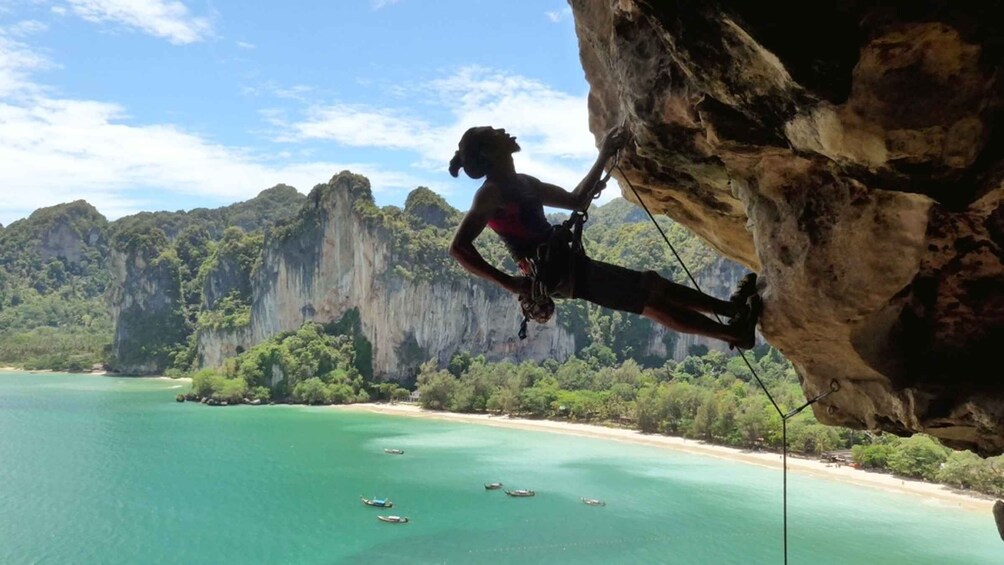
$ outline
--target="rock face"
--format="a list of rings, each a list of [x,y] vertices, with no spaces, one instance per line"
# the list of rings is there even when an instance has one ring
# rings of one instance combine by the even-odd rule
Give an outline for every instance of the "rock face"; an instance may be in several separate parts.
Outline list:
[[[624,122],[634,137],[616,174],[625,188],[629,180],[651,207],[688,226],[720,252],[759,272],[765,308],[760,330],[795,364],[807,395],[816,395],[836,380],[841,390],[813,407],[820,422],[903,433],[926,432],[955,447],[996,454],[1004,450],[1004,384],[994,354],[1004,340],[1004,178],[1002,131],[1002,22],[994,3],[906,2],[899,9],[875,2],[825,1],[798,7],[787,4],[571,0],[584,70],[591,87],[589,102],[591,128],[599,140],[609,128]]]
[[[168,243],[162,233],[158,232],[149,242],[113,246],[109,259],[112,282],[108,290],[107,298],[114,323],[113,352],[114,358],[111,364],[117,372],[138,375],[157,374],[170,364],[169,357],[174,347],[185,338],[185,321],[182,309],[179,268],[176,256],[163,253]]]
[[[395,235],[370,212],[376,211],[367,179],[344,171],[310,193],[307,205],[291,223],[268,232],[260,268],[255,271],[250,325],[247,330],[207,331],[199,335],[200,356],[205,366],[216,366],[240,347],[247,348],[280,332],[298,329],[305,321],[335,322],[353,308],[358,311],[362,333],[373,345],[373,368],[377,377],[399,377],[413,371],[424,359],[435,358],[445,364],[457,349],[483,353],[490,359],[565,359],[575,351],[574,337],[553,322],[531,328],[532,339],[518,341],[519,312],[514,300],[505,292],[469,276],[422,277],[400,267],[413,263],[416,257],[406,257],[407,250],[395,246]]]

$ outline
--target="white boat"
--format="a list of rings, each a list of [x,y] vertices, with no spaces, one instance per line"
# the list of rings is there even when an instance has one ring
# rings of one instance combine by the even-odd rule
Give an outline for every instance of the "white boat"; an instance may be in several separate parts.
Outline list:
[[[601,500],[595,499],[585,498],[581,498],[582,502],[588,505],[595,506],[605,506],[605,502]]]
[[[505,491],[508,496],[515,497],[531,497],[535,496],[535,491],[531,490],[522,489],[512,490],[513,491],[507,490]]]
[[[407,517],[393,516],[378,516],[378,519],[384,522],[402,524],[410,522]]]
[[[404,451],[400,449],[392,448],[388,448],[384,449],[384,453],[391,454],[400,455],[404,454]]]

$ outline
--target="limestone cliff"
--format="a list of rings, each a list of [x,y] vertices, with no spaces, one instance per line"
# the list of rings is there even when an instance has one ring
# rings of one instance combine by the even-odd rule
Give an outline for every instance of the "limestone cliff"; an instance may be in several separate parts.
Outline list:
[[[1004,339],[1004,145],[1001,141],[1003,23],[997,3],[918,2],[897,4],[832,0],[807,4],[621,0],[571,0],[584,70],[591,86],[589,101],[591,127],[598,139],[612,126],[625,123],[634,138],[616,174],[625,188],[630,180],[650,206],[689,227],[722,253],[760,272],[765,307],[762,334],[795,364],[808,396],[827,389],[836,380],[841,390],[813,407],[821,422],[900,433],[926,432],[952,445],[996,454],[1004,450],[1004,391],[995,354]]]
[[[123,231],[114,240],[109,260],[112,282],[109,286],[107,297],[114,324],[113,357],[110,364],[114,369],[123,373],[141,375],[158,373],[169,365],[172,350],[184,340],[186,333],[181,294],[180,261],[169,247],[167,238],[160,230],[149,232]]]
[[[395,230],[394,221],[406,224],[408,218],[375,208],[367,179],[344,171],[310,193],[307,204],[295,219],[268,232],[260,266],[254,277],[250,324],[246,330],[207,331],[199,334],[200,356],[206,366],[216,365],[238,347],[248,347],[283,331],[296,330],[306,321],[337,322],[348,310],[358,309],[362,333],[373,344],[373,365],[376,376],[400,377],[409,374],[425,359],[436,358],[444,364],[457,349],[483,353],[490,359],[526,359],[565,358],[575,351],[574,338],[553,322],[532,328],[532,339],[520,342],[516,336],[520,316],[514,300],[504,292],[469,276],[456,276],[456,267],[439,261],[449,258],[444,249],[423,247],[421,240],[405,240],[407,230]]]
[[[277,185],[258,194],[255,198],[220,208],[170,212],[144,212],[116,220],[111,226],[112,249],[109,259],[110,281],[106,299],[112,314],[114,329],[110,366],[117,371],[129,374],[155,374],[171,367],[190,367],[192,350],[187,341],[193,327],[205,313],[211,314],[208,324],[230,332],[235,321],[246,317],[246,309],[250,299],[250,272],[261,251],[261,235],[245,237],[245,232],[258,233],[274,222],[288,217],[301,207],[305,197],[288,185]],[[219,350],[237,352],[237,345],[221,346]]]

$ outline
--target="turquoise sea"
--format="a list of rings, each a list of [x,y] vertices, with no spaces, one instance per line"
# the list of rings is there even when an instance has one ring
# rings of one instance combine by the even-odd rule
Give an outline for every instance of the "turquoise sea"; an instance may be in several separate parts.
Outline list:
[[[0,372],[0,564],[64,564],[445,563],[594,563],[598,564],[701,563],[726,564],[779,563],[781,559],[781,495],[779,471],[717,459],[578,437],[305,407],[210,407],[173,400],[188,384],[164,380]],[[1004,547],[991,517],[901,495],[790,474],[790,564],[1004,564]],[[481,484],[501,480],[507,487],[536,489],[536,498],[514,499]],[[358,497],[389,497],[396,505],[389,511],[362,506]],[[407,525],[384,524],[375,518],[379,513],[409,516]],[[582,496],[607,500],[606,507],[585,506]],[[405,455],[384,455],[386,446],[404,449]]]

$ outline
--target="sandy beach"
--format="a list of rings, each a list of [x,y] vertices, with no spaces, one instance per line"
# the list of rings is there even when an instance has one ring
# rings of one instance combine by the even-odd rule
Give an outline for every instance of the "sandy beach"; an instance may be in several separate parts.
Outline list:
[[[129,378],[154,379],[181,382],[184,383],[191,383],[192,379],[188,377],[147,376],[124,376],[111,372],[110,371],[86,371],[75,373],[66,373],[66,374],[90,376],[107,376]],[[55,371],[46,369],[38,370],[28,370],[10,366],[0,366],[0,372],[14,372],[36,374],[55,373]]]
[[[382,414],[433,419],[526,430],[550,432],[630,443],[686,452],[779,469],[782,465],[782,456],[776,453],[747,451],[676,437],[646,434],[633,430],[567,422],[544,420],[531,420],[481,414],[463,414],[422,410],[419,406],[404,404],[381,404],[368,403],[332,407],[339,410],[364,411]],[[856,469],[846,466],[837,467],[814,459],[788,456],[788,471],[929,499],[953,507],[990,514],[995,498],[956,490],[947,486]]]

